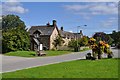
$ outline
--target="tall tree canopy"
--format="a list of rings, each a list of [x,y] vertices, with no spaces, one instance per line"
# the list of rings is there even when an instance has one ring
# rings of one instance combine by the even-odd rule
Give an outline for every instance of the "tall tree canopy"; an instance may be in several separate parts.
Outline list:
[[[98,32],[94,34],[93,37],[93,38],[97,40],[98,43],[100,40],[107,42],[109,44],[111,44],[113,40],[110,36],[105,33],[101,32]]]
[[[24,23],[20,18],[21,17],[19,17],[15,15],[5,15],[7,16],[2,16],[3,21],[2,22],[3,31],[2,32],[3,36],[2,41],[2,52],[5,53],[10,51],[21,50],[28,50],[29,48],[30,42],[29,35],[26,29],[25,30],[26,27]]]
[[[109,34],[112,38],[114,40],[113,43],[117,45],[120,45],[120,31],[116,32],[117,31],[113,31],[112,34]]]
[[[3,15],[2,18],[2,29],[5,30],[18,27],[18,26],[24,29],[26,27],[24,23],[20,18],[19,16],[15,15]]]

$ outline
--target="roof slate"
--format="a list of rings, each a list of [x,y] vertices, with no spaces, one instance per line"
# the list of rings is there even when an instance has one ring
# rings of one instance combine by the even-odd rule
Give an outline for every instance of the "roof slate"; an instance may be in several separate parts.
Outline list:
[[[41,35],[51,35],[55,27],[51,26],[53,25],[49,26],[45,25],[47,26],[32,26],[29,30],[31,36],[36,30],[41,31]]]
[[[60,33],[62,37],[66,37],[75,38],[74,34],[70,32],[59,30]]]

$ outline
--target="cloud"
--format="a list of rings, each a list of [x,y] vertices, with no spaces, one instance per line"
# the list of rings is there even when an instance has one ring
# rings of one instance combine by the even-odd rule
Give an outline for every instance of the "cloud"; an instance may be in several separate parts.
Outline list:
[[[3,14],[12,13],[13,12],[18,13],[22,13],[20,14],[28,12],[28,9],[24,8],[21,3],[16,0],[8,0],[8,1],[3,3],[2,6],[2,10]]]
[[[118,23],[118,18],[112,17],[108,19],[109,20],[103,21],[101,23],[102,28],[103,27],[110,28],[111,26],[118,27],[116,26]]]
[[[63,7],[67,10],[74,12],[74,14],[87,15],[104,15],[113,14],[117,14],[118,12],[118,3],[114,2],[108,3],[103,2],[105,3],[93,3],[83,4],[85,5],[81,4],[79,4],[75,5],[77,4],[69,5],[64,5]]]
[[[74,32],[72,31],[68,31],[72,33]]]

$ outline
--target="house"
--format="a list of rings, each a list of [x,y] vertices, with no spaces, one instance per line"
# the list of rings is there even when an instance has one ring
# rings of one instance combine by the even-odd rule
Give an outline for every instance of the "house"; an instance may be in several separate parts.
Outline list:
[[[37,48],[37,51],[40,47],[40,44],[42,44],[43,49],[53,49],[54,47],[53,43],[56,38],[58,35],[59,31],[57,27],[56,20],[53,20],[53,24],[51,26],[50,23],[47,23],[47,25],[39,26],[32,26],[29,30],[30,35],[30,39],[31,45],[30,43],[31,47],[30,46],[31,50],[36,50]]]
[[[83,37],[82,29],[81,31],[80,29],[80,33],[74,33],[66,31],[63,30],[63,27],[62,26],[60,30],[59,31],[59,32],[61,36],[64,41],[63,47],[64,46],[68,45],[69,41],[74,40],[72,39],[76,40]]]
[[[77,39],[82,38],[84,36],[82,31],[81,29],[79,33],[73,33],[76,38]]]
[[[39,26],[32,26],[29,30],[30,36],[30,40],[31,44],[29,45],[31,45],[30,49],[33,50],[37,50],[35,49],[40,50],[40,44],[42,44],[42,48],[44,49],[48,49],[49,50],[54,48],[54,47],[53,43],[57,36],[60,34],[62,38],[64,41],[65,42],[61,45],[66,46],[67,46],[70,40],[71,41],[73,39],[77,39],[82,37],[83,35],[81,30],[80,33],[74,33],[68,32],[63,30],[63,28],[62,26],[60,30],[59,31],[56,23],[56,20],[53,20],[53,24],[51,26],[50,23],[45,24],[47,25]]]

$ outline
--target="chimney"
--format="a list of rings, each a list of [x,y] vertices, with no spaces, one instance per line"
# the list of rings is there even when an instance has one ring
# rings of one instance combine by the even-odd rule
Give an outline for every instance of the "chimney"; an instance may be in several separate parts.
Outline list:
[[[80,30],[80,34],[82,38],[83,35],[82,30]]]
[[[61,31],[63,31],[63,27],[61,27]]]
[[[50,26],[50,23],[48,21],[47,26]]]
[[[80,34],[82,34],[82,30],[80,30]]]
[[[53,26],[56,26],[56,20],[53,20]]]

